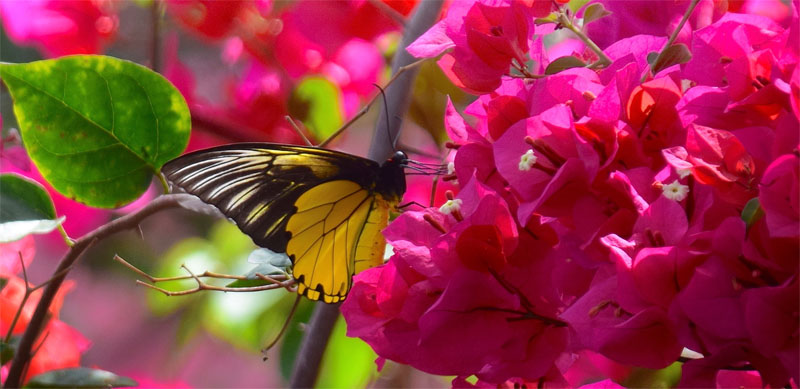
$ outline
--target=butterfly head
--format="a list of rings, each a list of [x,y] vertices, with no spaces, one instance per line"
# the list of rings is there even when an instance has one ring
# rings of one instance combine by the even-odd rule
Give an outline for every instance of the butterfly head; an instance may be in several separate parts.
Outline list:
[[[409,161],[407,155],[402,151],[396,151],[392,156],[381,164],[380,175],[378,182],[379,187],[378,191],[384,195],[388,200],[399,201],[402,197],[406,189],[405,173],[404,169]]]
[[[407,154],[404,152],[399,150],[394,153],[392,157],[386,160],[383,165],[392,164],[402,166],[407,164],[409,160]]]

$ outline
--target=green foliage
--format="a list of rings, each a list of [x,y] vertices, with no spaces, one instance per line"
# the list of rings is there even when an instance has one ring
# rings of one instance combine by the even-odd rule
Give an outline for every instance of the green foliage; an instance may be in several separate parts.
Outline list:
[[[572,0],[566,5],[573,14],[578,12],[578,10],[588,3],[591,0]]]
[[[14,356],[16,349],[20,339],[19,337],[12,337],[8,343],[0,340],[0,365],[4,365],[12,360]]]
[[[317,76],[305,77],[298,83],[290,98],[289,109],[292,116],[301,120],[317,140],[324,140],[334,133],[344,122],[342,96],[337,86],[325,78]]]
[[[587,66],[584,62],[578,58],[573,56],[565,56],[556,59],[548,64],[545,70],[545,74],[549,75],[558,73],[569,68],[582,67]]]
[[[53,204],[45,188],[36,182],[16,174],[1,174],[0,179],[0,224],[0,242],[8,242],[20,239],[31,233],[40,234],[49,232],[56,228],[63,222],[64,218],[57,218]]]
[[[584,21],[583,22],[584,26],[592,22],[606,16],[611,15],[611,12],[605,9],[602,3],[593,3],[586,7],[583,16]]]
[[[98,388],[121,387],[127,387],[138,386],[137,382],[127,377],[117,375],[108,371],[81,367],[56,370],[52,370],[32,377],[26,386],[30,388]]]
[[[661,369],[655,369],[635,368],[627,378],[621,384],[626,387],[633,388],[672,388],[677,386],[681,376],[681,363],[676,362],[665,368]]]
[[[666,68],[674,65],[686,63],[690,61],[692,57],[692,55],[687,46],[681,43],[673,44],[663,50],[663,54],[659,59],[658,53],[654,52],[648,53],[647,60],[651,66],[652,74],[656,74]]]
[[[745,221],[747,228],[749,228],[756,222],[762,218],[765,214],[763,209],[760,205],[760,201],[758,197],[754,197],[754,198],[748,201],[742,211],[741,217],[743,221]]]
[[[142,66],[112,57],[83,55],[21,64],[0,64],[0,77],[9,89],[14,102],[14,111],[27,152],[46,180],[57,190],[66,196],[94,207],[117,207],[137,199],[149,186],[152,176],[167,161],[179,155],[187,145],[191,122],[186,102],[176,88],[160,75]]]
[[[300,346],[300,345],[305,334],[304,325],[309,322],[315,303],[302,297],[296,312],[289,325],[281,343],[279,356],[280,370],[282,376],[287,383],[291,376]]]
[[[322,362],[322,369],[316,386],[327,388],[341,388],[364,387],[377,375],[377,368],[374,362],[377,356],[371,348],[366,343],[359,339],[346,337],[346,322],[340,317],[335,326]]]

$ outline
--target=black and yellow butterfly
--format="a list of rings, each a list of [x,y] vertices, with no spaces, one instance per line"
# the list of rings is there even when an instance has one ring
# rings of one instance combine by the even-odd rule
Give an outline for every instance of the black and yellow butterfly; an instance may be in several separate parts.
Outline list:
[[[400,201],[406,188],[404,169],[409,159],[400,150],[382,164],[349,154],[319,148],[267,143],[239,143],[189,153],[165,164],[161,170],[170,182],[218,208],[258,245],[279,253],[286,252],[293,264],[293,275],[298,284],[298,292],[313,300],[335,303],[344,299],[351,287],[352,275],[360,271],[383,263],[385,241],[381,232],[388,222],[389,213]]]

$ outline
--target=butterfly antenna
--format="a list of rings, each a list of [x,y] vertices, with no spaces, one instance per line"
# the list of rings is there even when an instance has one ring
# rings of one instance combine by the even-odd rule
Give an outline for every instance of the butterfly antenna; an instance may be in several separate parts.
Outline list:
[[[297,294],[296,298],[290,311],[288,316],[285,321],[283,326],[280,331],[275,338],[268,345],[264,347],[261,351],[263,357],[263,361],[266,361],[268,359],[267,354],[269,350],[273,348],[286,332],[291,321],[296,312],[297,308],[303,295]]]
[[[389,111],[387,100],[384,89],[380,86],[374,83],[372,84],[379,89],[380,93],[383,98],[384,109],[386,120],[387,139],[390,144],[390,148],[396,152],[395,143],[392,139],[390,128]]]
[[[295,120],[288,115],[286,115],[285,118],[289,123],[297,134],[303,139],[307,146],[311,147],[315,147],[312,143],[305,135],[302,131],[297,125]]]

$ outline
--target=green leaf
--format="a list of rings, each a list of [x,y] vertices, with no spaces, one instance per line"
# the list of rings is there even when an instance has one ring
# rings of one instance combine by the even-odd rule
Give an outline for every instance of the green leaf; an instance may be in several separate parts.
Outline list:
[[[760,205],[759,197],[755,197],[748,201],[742,211],[741,217],[743,221],[745,221],[747,228],[762,218],[765,214],[763,209]]]
[[[322,77],[312,76],[301,80],[292,93],[289,104],[289,111],[293,118],[300,119],[318,141],[324,140],[334,133],[343,123],[343,105],[340,90],[334,83]]]
[[[651,63],[652,74],[656,74],[662,70],[673,65],[686,63],[690,61],[692,57],[692,55],[687,46],[681,43],[676,43],[664,49],[663,54],[655,63]],[[648,54],[648,62],[656,61],[655,57],[651,60]]]
[[[144,67],[131,62],[104,56],[71,56],[22,64],[0,64],[0,77],[9,89],[14,102],[14,110],[28,154],[48,182],[58,191],[66,196],[94,207],[117,207],[137,199],[148,187],[154,174],[167,161],[179,155],[187,145],[191,124],[187,104],[176,88],[160,75]]]
[[[27,387],[36,388],[97,388],[120,387],[127,387],[138,386],[137,382],[127,377],[121,376],[115,374],[104,370],[87,368],[79,367],[81,368],[72,368],[49,371],[35,376],[28,382]]]
[[[549,75],[558,73],[569,68],[582,67],[587,66],[584,62],[578,58],[573,56],[565,56],[556,59],[548,64],[545,70],[545,74]]]
[[[346,336],[346,324],[341,316],[335,326],[323,359],[322,368],[317,384],[318,387],[327,388],[341,388],[366,387],[370,380],[377,375],[377,367],[374,361],[378,357],[370,346],[358,338],[350,338]]]
[[[587,6],[585,10],[583,16],[583,24],[584,26],[596,20],[606,16],[611,15],[611,12],[607,11],[601,3],[594,3]]]
[[[538,26],[539,25],[541,25],[551,23],[556,23],[557,19],[557,17],[556,13],[552,13],[547,16],[542,18],[537,18],[534,20],[534,24]]]
[[[648,64],[652,67],[654,63],[658,56],[658,52],[649,52],[646,57],[646,60]]]
[[[0,242],[8,242],[18,240],[31,233],[41,234],[50,232],[63,222],[64,218],[57,218],[53,204],[45,188],[34,181],[16,174],[1,174],[0,179],[0,224]]]
[[[316,303],[304,298],[302,298],[295,314],[290,323],[284,336],[281,344],[278,358],[282,377],[288,382],[291,376],[303,337],[305,336],[304,325],[310,321],[310,318]]]
[[[19,337],[12,337],[9,343],[6,343],[0,340],[0,365],[4,365],[13,359],[14,355],[20,339]]]
[[[567,5],[570,11],[574,14],[587,3],[591,0],[570,0]]]

